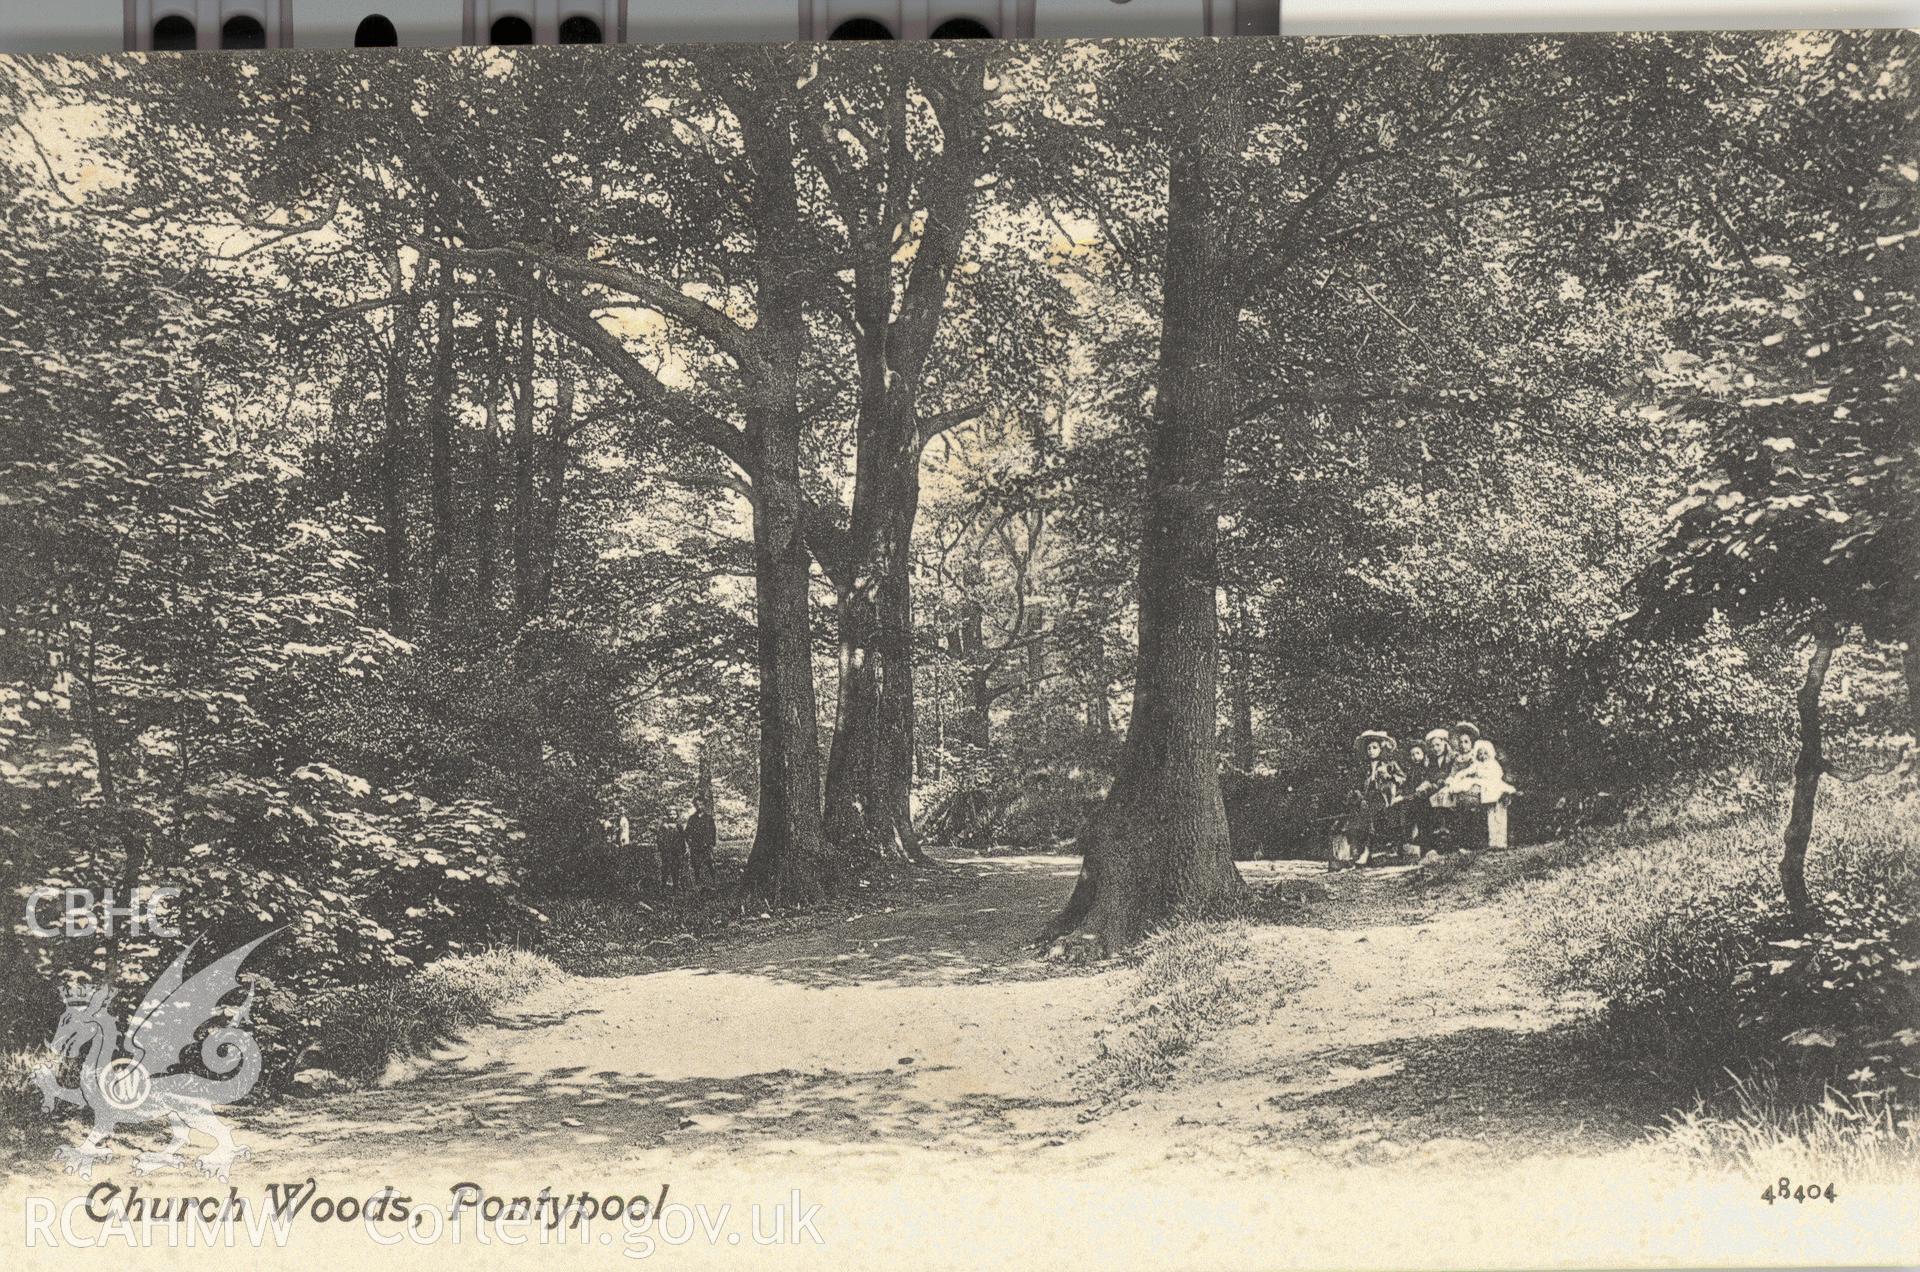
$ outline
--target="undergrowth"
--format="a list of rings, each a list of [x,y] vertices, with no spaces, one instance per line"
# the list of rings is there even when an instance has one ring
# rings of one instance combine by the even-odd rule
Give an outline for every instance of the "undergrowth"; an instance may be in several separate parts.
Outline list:
[[[1777,871],[1783,809],[1771,798],[1736,807],[1685,806],[1561,848],[1544,876],[1515,881],[1508,898],[1525,918],[1524,968],[1547,990],[1594,993],[1604,1004],[1591,1029],[1591,1042],[1607,1058],[1627,1062],[1692,1106],[1676,1117],[1670,1139],[1685,1154],[1719,1153],[1745,1162],[1800,1153],[1820,1158],[1911,1153],[1912,1117],[1920,1087],[1920,801],[1908,783],[1885,783],[1866,789],[1830,784],[1823,790],[1808,870],[1818,921],[1804,929],[1786,910]]]
[[[350,1080],[368,1081],[379,1077],[393,1059],[422,1055],[452,1038],[460,1028],[486,1019],[496,1011],[567,974],[546,957],[524,950],[498,949],[439,960],[413,975],[383,984],[340,990],[323,1002],[315,1041],[303,1055],[300,1065],[322,1067]]]

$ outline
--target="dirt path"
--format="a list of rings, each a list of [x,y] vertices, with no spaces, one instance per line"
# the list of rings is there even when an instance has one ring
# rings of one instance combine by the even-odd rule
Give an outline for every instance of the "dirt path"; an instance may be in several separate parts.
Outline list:
[[[385,1160],[395,1133],[437,1154],[477,1162],[563,1161],[651,1142],[704,1153],[800,1152],[830,1144],[840,1155],[930,1145],[973,1151],[1050,1147],[1061,1162],[1090,1164],[1149,1141],[1176,1159],[1234,1145],[1236,1166],[1259,1171],[1289,1160],[1383,1159],[1414,1151],[1504,1164],[1515,1150],[1603,1148],[1633,1140],[1652,1113],[1612,1098],[1620,1084],[1582,1081],[1568,1028],[1584,1005],[1542,1002],[1510,967],[1514,919],[1492,907],[1431,911],[1396,868],[1327,876],[1311,863],[1247,863],[1256,887],[1325,882],[1328,891],[1299,924],[1258,928],[1255,957],[1288,987],[1278,1008],[1203,1047],[1174,1082],[1089,1119],[1076,1070],[1094,1053],[1131,974],[1121,967],[1081,973],[1037,960],[1030,939],[1070,887],[1077,863],[1057,856],[953,860],[973,883],[924,901],[894,893],[870,912],[756,940],[752,931],[708,948],[694,965],[637,975],[574,979],[533,996],[440,1054],[411,1082],[319,1101],[291,1102],[252,1121],[276,1158],[298,1160],[320,1150],[329,1168]]]
[[[1514,973],[1515,916],[1493,905],[1450,908],[1397,867],[1328,877],[1305,863],[1249,863],[1256,887],[1320,893],[1297,922],[1256,928],[1253,969],[1283,985],[1267,1009],[1188,1054],[1174,1081],[1093,1114],[1079,1070],[1096,1051],[1135,973],[1123,966],[1075,970],[1037,961],[1030,939],[1069,890],[1078,863],[1059,856],[948,860],[945,874],[853,913],[714,942],[688,967],[558,983],[476,1029],[401,1084],[280,1105],[239,1119],[252,1185],[313,1177],[322,1195],[365,1195],[385,1185],[431,1201],[468,1180],[499,1196],[590,1188],[633,1196],[670,1184],[676,1197],[714,1207],[818,1201],[828,1245],[782,1247],[788,1259],[813,1266],[1106,1265],[1538,1266],[1550,1241],[1554,1263],[1777,1262],[1804,1237],[1717,1220],[1715,1207],[1753,1212],[1745,1180],[1714,1191],[1674,1182],[1643,1143],[1653,1115],[1628,1076],[1598,1072],[1579,1055],[1571,1027],[1588,1004],[1545,1001]],[[1835,1262],[1886,1261],[1875,1235],[1903,1229],[1864,1206],[1842,1221],[1861,1225]],[[386,1256],[353,1231],[303,1231],[307,1258]],[[518,1266],[509,1250],[439,1250],[464,1266]],[[722,1239],[673,1249],[679,1262],[725,1261],[735,1250]],[[122,1156],[100,1177],[132,1183]],[[39,1167],[13,1185],[57,1182]],[[1458,1231],[1442,1220],[1471,1196]]]
[[[1450,1171],[1506,1168],[1527,1156],[1611,1152],[1637,1145],[1665,1108],[1634,1075],[1600,1069],[1579,1048],[1577,1025],[1597,1004],[1577,998],[1552,1000],[1527,981],[1517,963],[1519,916],[1498,904],[1452,905],[1449,895],[1421,890],[1418,867],[1386,867],[1327,876],[1310,863],[1242,863],[1254,885],[1326,887],[1298,922],[1255,929],[1256,960],[1286,982],[1278,1008],[1203,1045],[1173,1090],[1144,1094],[1125,1114],[1140,1133],[1211,1154],[1231,1143],[1242,1169],[1271,1170],[1290,1164],[1441,1163]]]
[[[1030,938],[1071,885],[1078,864],[1065,858],[1005,858],[954,862],[977,886],[941,889],[931,902],[895,893],[865,913],[756,939],[753,933],[716,943],[691,966],[611,978],[576,978],[538,993],[443,1052],[425,1073],[399,1086],[283,1106],[255,1123],[294,1154],[322,1144],[329,1163],[391,1155],[387,1136],[399,1132],[465,1161],[562,1160],[650,1142],[690,1149],[791,1152],[931,1143],[980,1148],[1033,1122],[1071,1123],[1073,1066],[1106,1016],[1117,986],[1110,978],[1066,975],[1035,957]]]

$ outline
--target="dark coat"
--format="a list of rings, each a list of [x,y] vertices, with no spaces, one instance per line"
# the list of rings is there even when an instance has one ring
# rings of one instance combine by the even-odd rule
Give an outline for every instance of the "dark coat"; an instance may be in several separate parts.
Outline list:
[[[717,831],[714,819],[704,811],[697,810],[689,816],[685,825],[685,839],[688,850],[695,856],[711,856],[717,841]]]

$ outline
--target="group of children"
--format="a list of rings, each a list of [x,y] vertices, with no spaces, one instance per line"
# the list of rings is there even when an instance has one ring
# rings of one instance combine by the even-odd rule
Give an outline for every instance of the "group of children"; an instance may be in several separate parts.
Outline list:
[[[1399,743],[1383,730],[1369,730],[1357,736],[1354,747],[1364,766],[1361,785],[1349,795],[1350,808],[1333,864],[1365,865],[1378,852],[1391,850],[1401,855],[1479,847],[1508,847],[1508,810],[1515,788],[1508,783],[1495,745],[1482,737],[1476,725],[1462,720],[1449,728],[1435,728],[1407,746],[1405,766],[1401,764]]]

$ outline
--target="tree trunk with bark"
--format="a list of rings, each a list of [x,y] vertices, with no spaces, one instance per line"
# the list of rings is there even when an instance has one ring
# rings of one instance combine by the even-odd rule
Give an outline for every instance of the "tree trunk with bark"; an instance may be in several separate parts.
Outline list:
[[[1218,522],[1225,442],[1235,408],[1234,372],[1239,308],[1230,240],[1232,170],[1244,143],[1244,108],[1219,64],[1191,67],[1188,109],[1177,111],[1171,148],[1157,394],[1148,440],[1146,510],[1139,575],[1139,648],[1132,717],[1108,796],[1092,815],[1083,837],[1084,867],[1073,894],[1048,934],[1078,931],[1099,938],[1108,953],[1127,946],[1176,913],[1205,911],[1238,900],[1246,891],[1230,854],[1218,756]]]
[[[876,674],[877,608],[867,588],[852,580],[836,583],[838,695],[825,781],[825,832],[835,845],[872,849],[878,846],[868,824],[869,812],[877,819],[883,815],[876,794],[876,773],[879,763],[878,687]]]
[[[381,445],[379,482],[386,605],[388,628],[403,637],[411,630],[411,612],[407,581],[407,527],[405,489],[409,411],[407,375],[407,355],[418,308],[414,306],[395,307],[387,359],[384,397],[385,426]]]
[[[755,229],[762,239],[756,281],[757,321],[764,371],[746,427],[752,450],[743,465],[752,477],[760,718],[759,797],[755,834],[742,885],[748,899],[766,905],[811,903],[839,889],[845,882],[845,858],[831,847],[822,827],[821,772],[809,608],[811,568],[805,496],[800,479],[799,367],[806,328],[802,282],[783,252],[802,237],[790,118],[785,110],[754,110],[748,101],[736,101],[734,110],[754,160],[754,191],[763,218]]]
[[[885,153],[878,166],[883,194],[878,217],[863,219],[842,178],[832,183],[860,252],[853,269],[853,312],[859,392],[854,498],[843,558],[826,565],[841,598],[841,698],[825,792],[829,835],[836,843],[921,861],[911,810],[914,746],[914,663],[911,543],[918,508],[922,429],[918,401],[939,329],[948,286],[964,245],[983,154],[984,93],[981,67],[958,63],[927,68],[925,88],[940,130],[938,155],[917,157],[909,144],[908,78],[892,67]],[[921,232],[903,285],[897,283],[898,228],[916,221],[911,195],[918,196]]]
[[[921,859],[911,813],[914,724],[913,618],[910,543],[918,502],[918,447],[913,445],[911,458],[880,454],[879,443],[869,440],[856,469],[866,468],[868,487],[864,500],[856,478],[855,521],[848,560],[838,562],[836,590],[840,622],[839,641],[840,695],[826,781],[827,834],[834,844],[885,855]]]
[[[521,315],[517,355],[513,445],[513,464],[511,549],[513,566],[513,609],[516,621],[524,623],[532,616],[537,569],[535,545],[536,536],[535,473],[537,451],[534,424],[536,403],[534,386],[536,325],[530,308]]]
[[[760,724],[759,801],[756,829],[743,884],[748,896],[761,904],[803,904],[820,900],[841,883],[837,855],[828,853],[821,818],[819,756],[809,614],[810,558],[803,531],[802,498],[797,471],[781,479],[763,471],[755,485],[754,539]]]
[[[1821,620],[1815,626],[1809,663],[1796,697],[1800,744],[1794,768],[1792,796],[1779,872],[1791,913],[1804,928],[1816,922],[1805,876],[1805,863],[1813,825],[1818,788],[1826,767],[1823,749],[1821,702],[1824,686],[1839,638],[1832,622]]]
[[[452,596],[452,563],[456,531],[454,505],[455,430],[453,412],[455,334],[453,297],[443,297],[436,306],[435,357],[428,409],[430,516],[428,615],[436,625],[447,618]]]
[[[480,438],[474,537],[475,567],[475,608],[484,621],[491,619],[495,598],[497,571],[501,430],[499,424],[498,401],[501,388],[497,374],[489,373],[484,411],[484,424]],[[487,342],[489,367],[498,365],[499,341],[495,332],[490,330]]]

